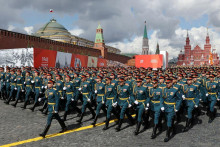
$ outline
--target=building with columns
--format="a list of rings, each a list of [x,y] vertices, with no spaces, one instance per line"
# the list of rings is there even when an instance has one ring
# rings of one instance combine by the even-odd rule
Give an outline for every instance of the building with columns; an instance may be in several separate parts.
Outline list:
[[[181,65],[185,66],[192,65],[198,66],[199,65],[210,65],[210,55],[212,55],[213,60],[212,60],[214,65],[218,65],[219,63],[219,55],[217,54],[215,49],[212,50],[212,47],[210,43],[210,38],[207,30],[207,35],[205,41],[204,49],[203,49],[198,45],[195,46],[193,50],[192,49],[190,42],[190,40],[189,35],[187,30],[187,32],[186,43],[184,47],[184,51],[181,50],[179,55],[178,56],[178,60],[177,65]]]

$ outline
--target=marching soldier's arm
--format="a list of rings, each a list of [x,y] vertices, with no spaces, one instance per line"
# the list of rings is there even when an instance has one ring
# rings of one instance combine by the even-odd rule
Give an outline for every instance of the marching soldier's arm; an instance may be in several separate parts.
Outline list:
[[[176,96],[175,94],[176,100],[175,108],[178,112],[182,103],[182,97],[178,96],[176,91]]]
[[[114,95],[114,100],[113,101],[114,103],[118,101],[118,95],[117,91],[114,87],[112,88]]]
[[[132,93],[130,95],[130,103],[134,103],[135,99],[136,101],[135,96],[135,87],[133,87]]]
[[[160,107],[164,107],[164,99],[162,94],[164,93],[164,95],[166,91],[165,90],[164,88],[163,92],[161,88],[160,93]]]
[[[149,103],[150,105],[150,97],[151,87],[150,90],[147,86],[147,90],[148,92],[146,98],[146,103]]]
[[[149,102],[148,98],[149,100],[149,92],[148,88],[145,88],[144,92],[145,94],[145,103],[144,101],[145,104],[149,103],[148,100]]]

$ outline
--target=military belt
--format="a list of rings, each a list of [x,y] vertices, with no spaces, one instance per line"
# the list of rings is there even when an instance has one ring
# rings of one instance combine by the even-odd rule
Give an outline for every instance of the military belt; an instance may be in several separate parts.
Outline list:
[[[65,94],[73,94],[73,92],[68,92]]]
[[[196,98],[184,98],[187,100],[194,100]]]
[[[145,102],[145,100],[136,100],[139,102]]]
[[[57,103],[47,103],[50,105],[55,105]]]
[[[175,105],[177,103],[173,102],[172,103],[164,101],[165,104],[170,105]]]
[[[26,85],[26,87],[31,87],[33,85]]]
[[[104,94],[97,94],[97,96],[104,96]]]
[[[62,90],[57,91],[60,92],[62,92]]]
[[[81,87],[77,87],[75,88],[79,88]]]
[[[208,94],[213,95],[217,94],[218,93],[214,93],[208,92]]]
[[[160,101],[155,101],[151,100],[152,103],[160,103]]]
[[[22,84],[17,84],[18,86],[22,86]]]
[[[111,100],[115,98],[113,97],[111,97],[106,99]]]
[[[34,87],[37,88],[42,88],[40,87]]]
[[[11,85],[17,85],[15,83],[11,83]]]
[[[88,95],[90,93],[81,93],[84,95]]]
[[[128,100],[128,98],[118,98],[121,100]]]

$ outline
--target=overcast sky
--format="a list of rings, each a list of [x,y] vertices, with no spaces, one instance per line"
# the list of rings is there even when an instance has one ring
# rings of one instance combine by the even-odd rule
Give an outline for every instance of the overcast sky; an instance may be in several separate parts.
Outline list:
[[[33,33],[46,23],[53,17],[61,24],[69,30],[72,34],[89,39],[94,41],[95,37],[95,30],[100,22],[100,24],[104,30],[104,37],[106,44],[119,48],[124,53],[141,53],[141,50],[144,27],[144,22],[146,19],[149,40],[150,50],[155,53],[156,43],[158,42],[161,50],[168,50],[170,59],[177,56],[180,50],[184,48],[186,32],[188,28],[192,46],[193,48],[197,44],[203,48],[204,48],[205,39],[207,32],[207,26],[209,29],[209,34],[211,39],[212,47],[216,48],[218,53],[220,53],[220,0],[0,0],[0,11],[1,15],[0,20],[0,28],[29,34]],[[50,9],[54,9],[53,13],[48,12]]]

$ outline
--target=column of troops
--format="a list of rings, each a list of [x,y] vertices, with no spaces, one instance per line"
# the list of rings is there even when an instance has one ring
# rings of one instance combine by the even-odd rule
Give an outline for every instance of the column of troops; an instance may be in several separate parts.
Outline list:
[[[135,136],[139,134],[141,125],[144,131],[150,127],[150,119],[153,119],[153,131],[151,137],[153,140],[162,130],[162,122],[166,123],[166,133],[165,142],[169,141],[176,132],[175,125],[182,121],[186,122],[183,131],[186,132],[192,127],[195,121],[205,111],[209,119],[208,123],[212,122],[216,116],[216,110],[215,105],[219,106],[220,97],[219,93],[220,67],[173,68],[169,68],[165,70],[160,69],[155,71],[150,68],[146,69],[142,68],[68,68],[39,68],[37,69],[32,67],[12,68],[7,67],[6,69],[0,68],[1,89],[0,90],[1,97],[7,105],[13,101],[12,106],[16,107],[18,102],[23,103],[22,108],[26,109],[27,105],[31,105],[30,109],[34,111],[37,106],[41,112],[48,116],[46,127],[40,136],[45,137],[51,125],[51,121],[55,118],[62,127],[61,133],[67,130],[65,123],[68,115],[73,112],[79,113],[77,123],[82,123],[87,107],[92,114],[92,125],[96,125],[97,120],[100,116],[101,109],[106,116],[105,125],[103,131],[108,129],[112,113],[118,119],[117,124],[116,131],[120,131],[121,127],[126,115],[131,125],[136,124]],[[62,120],[57,112],[64,111],[64,115]]]

